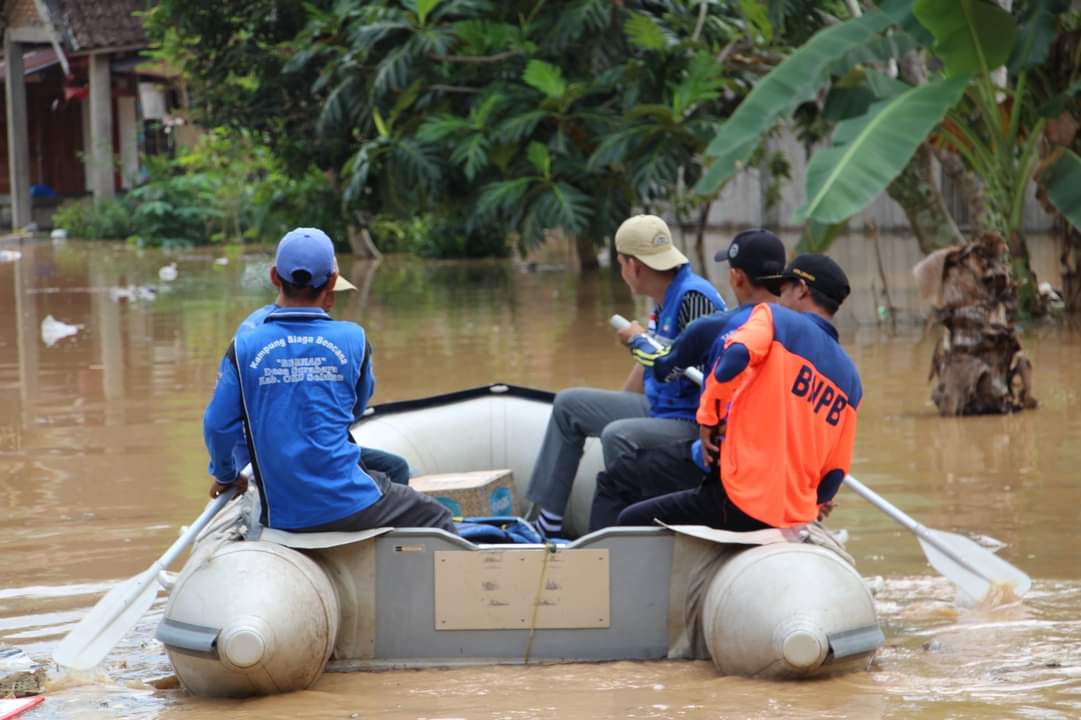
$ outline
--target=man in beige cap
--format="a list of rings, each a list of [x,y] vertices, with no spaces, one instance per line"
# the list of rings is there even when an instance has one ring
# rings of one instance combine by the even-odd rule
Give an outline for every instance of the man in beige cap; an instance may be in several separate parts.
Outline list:
[[[569,388],[558,393],[526,495],[540,510],[537,526],[548,537],[562,534],[562,520],[577,471],[586,437],[600,437],[606,467],[637,449],[697,438],[696,413],[700,388],[684,379],[663,383],[644,375],[642,366],[635,362],[622,392],[587,388]],[[691,271],[688,260],[673,244],[670,229],[660,217],[639,214],[625,221],[616,232],[615,243],[622,277],[633,293],[650,296],[656,304],[649,320],[648,332],[664,345],[672,342],[693,319],[726,308],[722,298],[709,282]],[[646,331],[636,322],[618,334],[625,344],[630,344],[633,337]]]

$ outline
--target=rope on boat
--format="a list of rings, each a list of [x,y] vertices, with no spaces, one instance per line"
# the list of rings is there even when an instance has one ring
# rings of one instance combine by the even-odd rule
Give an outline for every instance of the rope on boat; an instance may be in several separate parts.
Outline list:
[[[535,629],[539,611],[540,601],[545,585],[547,568],[550,555],[555,554],[557,545],[549,541],[545,543],[544,558],[540,574],[538,586],[533,605],[526,650],[524,658],[524,664],[528,664],[531,656]]]

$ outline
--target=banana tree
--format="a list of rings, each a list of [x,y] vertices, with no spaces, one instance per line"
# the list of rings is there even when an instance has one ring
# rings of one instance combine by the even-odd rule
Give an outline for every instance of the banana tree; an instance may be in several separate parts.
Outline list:
[[[1019,20],[991,1],[888,0],[877,9],[820,32],[763,79],[716,136],[707,153],[714,161],[697,188],[702,192],[715,192],[745,164],[768,127],[791,116],[796,105],[827,90],[839,117],[829,146],[814,153],[805,177],[806,200],[794,217],[818,229],[843,222],[897,182],[897,178],[930,150],[955,157],[980,182],[981,202],[971,246],[944,258],[943,277],[955,281],[963,277],[975,291],[953,296],[948,287],[935,314],[947,331],[933,362],[938,382],[932,395],[944,415],[1014,411],[1033,402],[1027,390],[1028,363],[1008,322],[1019,301],[1035,299],[1035,279],[1027,268],[1022,211],[1026,195],[1033,179],[1067,221],[1081,228],[1077,191],[1081,184],[1081,159],[1068,147],[1073,137],[1057,148],[1045,131],[1050,107],[1046,90],[1035,92],[1026,84],[1033,67],[1045,59],[1059,16],[1067,10],[1068,0],[1032,0]],[[922,84],[908,84],[875,72],[874,67],[916,44],[930,52],[942,69]],[[926,210],[910,198],[906,210],[911,220]],[[1008,64],[1007,83],[997,82],[992,72]],[[905,38],[891,46],[880,42],[890,38]]]

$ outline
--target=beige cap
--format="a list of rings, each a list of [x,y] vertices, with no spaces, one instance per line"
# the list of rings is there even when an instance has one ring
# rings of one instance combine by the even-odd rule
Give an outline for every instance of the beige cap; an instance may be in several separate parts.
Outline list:
[[[670,230],[664,220],[654,215],[636,215],[623,222],[616,232],[615,239],[616,248],[619,253],[635,257],[650,268],[660,271],[670,270],[688,262],[687,257],[674,247]]]
[[[333,290],[335,292],[342,291],[357,290],[356,286],[354,285],[340,274],[337,259],[335,256],[333,266],[334,272],[338,272],[339,274]]]

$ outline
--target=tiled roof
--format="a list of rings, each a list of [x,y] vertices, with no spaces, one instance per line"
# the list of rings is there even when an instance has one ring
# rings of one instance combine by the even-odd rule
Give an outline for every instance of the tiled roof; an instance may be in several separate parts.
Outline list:
[[[134,12],[148,9],[146,0],[46,0],[53,22],[71,50],[77,52],[100,49],[142,47],[148,44],[140,18],[133,16]]]

